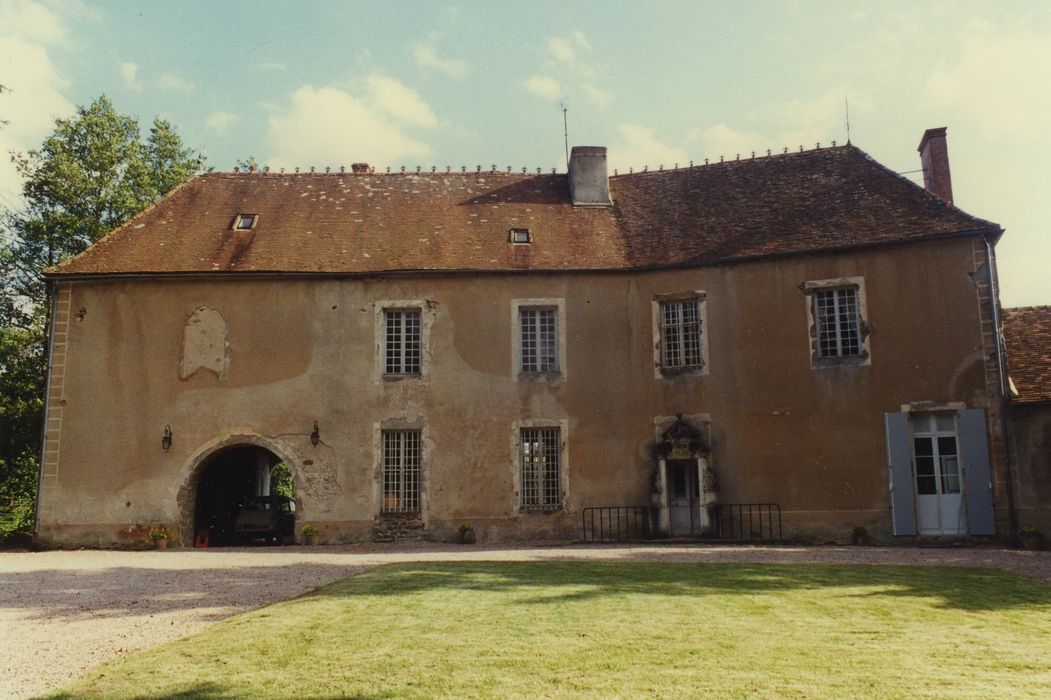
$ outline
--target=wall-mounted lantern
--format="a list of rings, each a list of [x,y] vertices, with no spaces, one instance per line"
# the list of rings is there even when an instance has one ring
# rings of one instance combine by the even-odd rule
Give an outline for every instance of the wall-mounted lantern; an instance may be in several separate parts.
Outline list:
[[[169,451],[172,444],[172,433],[170,425],[165,425],[164,430],[163,436],[161,442],[162,448],[165,452]]]
[[[320,440],[319,426],[317,420],[313,420],[313,430],[310,435],[310,440],[312,445],[316,447],[319,444]]]

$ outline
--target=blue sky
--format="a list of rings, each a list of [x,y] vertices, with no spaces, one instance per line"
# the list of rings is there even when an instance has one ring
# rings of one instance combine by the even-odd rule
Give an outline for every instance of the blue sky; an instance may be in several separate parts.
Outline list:
[[[274,167],[336,167],[364,160],[376,166],[564,168],[561,100],[567,103],[570,144],[608,145],[612,166],[622,170],[679,163],[845,141],[844,97],[849,98],[853,143],[898,172],[918,169],[917,145],[924,128],[947,125],[956,205],[1008,229],[1000,248],[1002,295],[1006,305],[1051,304],[1051,235],[1048,231],[1051,147],[1051,3],[925,2],[456,2],[61,2],[0,0],[0,81],[14,90],[0,97],[0,117],[12,122],[0,132],[2,151],[33,149],[50,130],[54,120],[104,93],[145,127],[158,114],[174,122],[187,143],[205,153],[211,166],[225,170],[249,155]],[[17,205],[19,183],[9,163],[0,163],[0,204]]]

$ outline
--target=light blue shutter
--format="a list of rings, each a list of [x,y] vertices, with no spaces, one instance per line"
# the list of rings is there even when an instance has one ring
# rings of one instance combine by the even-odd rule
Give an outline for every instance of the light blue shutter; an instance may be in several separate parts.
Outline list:
[[[912,456],[908,436],[908,414],[903,412],[884,413],[885,419],[893,529],[893,535],[916,535],[917,531],[912,462]]]
[[[984,409],[966,409],[959,412],[959,432],[960,452],[962,463],[968,533],[974,535],[996,535],[991,473],[986,428],[986,413]]]

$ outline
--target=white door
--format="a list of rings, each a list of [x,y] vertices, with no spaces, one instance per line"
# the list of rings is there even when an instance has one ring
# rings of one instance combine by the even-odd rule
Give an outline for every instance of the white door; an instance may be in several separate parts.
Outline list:
[[[956,425],[956,415],[952,413],[913,413],[910,417],[914,466],[918,531],[920,535],[963,534],[967,532],[963,505]]]
[[[698,534],[699,530],[697,511],[699,500],[697,477],[697,468],[695,460],[672,460],[667,463],[670,483],[669,503],[671,534],[675,536]]]

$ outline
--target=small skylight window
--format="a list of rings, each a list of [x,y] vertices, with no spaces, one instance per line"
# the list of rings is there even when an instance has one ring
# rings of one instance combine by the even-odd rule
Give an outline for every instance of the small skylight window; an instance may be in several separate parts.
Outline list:
[[[252,230],[254,227],[258,219],[258,214],[239,214],[236,218],[234,224],[234,230]]]
[[[510,228],[510,242],[516,244],[531,244],[531,234],[529,228]]]

